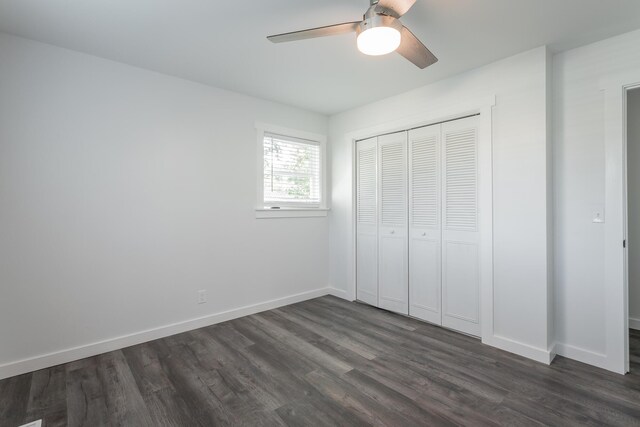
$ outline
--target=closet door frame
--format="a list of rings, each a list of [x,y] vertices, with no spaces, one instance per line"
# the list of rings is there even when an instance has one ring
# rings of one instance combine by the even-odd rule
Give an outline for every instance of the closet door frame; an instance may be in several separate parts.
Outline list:
[[[480,173],[478,184],[480,238],[479,236],[480,260],[479,270],[480,282],[480,309],[481,337],[484,344],[495,345],[499,337],[494,336],[493,295],[493,214],[492,172],[493,168],[492,143],[492,109],[496,103],[495,95],[468,101],[467,102],[437,109],[427,108],[420,110],[409,116],[347,133],[343,142],[349,147],[347,151],[350,156],[348,164],[351,169],[351,183],[350,188],[352,201],[346,209],[349,217],[347,252],[347,291],[335,290],[335,294],[350,300],[356,300],[356,221],[355,215],[356,197],[356,142],[380,135],[402,131],[479,114],[478,131],[478,166]]]

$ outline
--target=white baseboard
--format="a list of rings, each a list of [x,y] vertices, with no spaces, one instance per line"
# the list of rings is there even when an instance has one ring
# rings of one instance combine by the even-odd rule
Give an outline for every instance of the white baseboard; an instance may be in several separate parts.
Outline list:
[[[547,349],[548,350],[541,349],[503,337],[494,335],[486,338],[483,336],[482,341],[483,343],[539,362],[549,365],[555,355],[552,356],[552,351]]]
[[[550,361],[549,363],[553,362],[557,354],[557,342],[554,342],[550,348],[549,351]]]
[[[584,363],[605,369],[611,369],[608,365],[606,355],[567,344],[557,343],[556,346],[556,351],[558,355],[565,357]]]
[[[6,378],[62,364],[116,350],[200,328],[241,317],[307,300],[334,293],[332,288],[322,288],[238,308],[202,317],[175,323],[110,339],[21,360],[0,365],[0,380]]]
[[[340,289],[331,287],[328,288],[329,295],[332,295],[336,297],[350,301],[353,301],[351,300],[353,299],[348,296],[348,292],[345,290]]]
[[[640,330],[640,319],[636,318],[631,318],[630,316],[629,321],[629,328],[637,330]]]

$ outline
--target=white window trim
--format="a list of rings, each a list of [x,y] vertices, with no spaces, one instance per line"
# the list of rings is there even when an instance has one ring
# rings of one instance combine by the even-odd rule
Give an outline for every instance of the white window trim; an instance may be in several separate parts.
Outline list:
[[[255,125],[257,132],[257,185],[256,218],[279,218],[302,217],[316,217],[327,216],[329,209],[326,202],[326,145],[327,137],[324,135],[277,126],[257,121]],[[320,173],[319,177],[321,189],[320,194],[320,202],[318,207],[282,206],[278,209],[274,209],[264,205],[264,137],[265,133],[269,133],[301,139],[318,143],[320,150]]]

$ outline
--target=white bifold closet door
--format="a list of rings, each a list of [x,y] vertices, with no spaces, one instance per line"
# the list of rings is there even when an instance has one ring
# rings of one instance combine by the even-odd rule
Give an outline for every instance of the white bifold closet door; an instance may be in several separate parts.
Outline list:
[[[378,288],[379,292],[378,307],[403,314],[408,314],[408,244],[407,161],[407,132],[399,132],[378,137],[379,180],[378,191],[379,206],[378,213]]]
[[[409,287],[409,315],[473,335],[480,336],[479,311],[479,248],[478,213],[478,117],[473,117],[416,129],[409,131]]]
[[[357,205],[356,218],[357,222],[356,251],[356,263],[357,299],[378,307],[378,206],[377,202],[378,198],[378,156],[377,137],[357,142],[356,148],[357,176],[356,201]]]
[[[478,117],[472,117],[359,141],[356,146],[357,178],[357,222],[356,263],[357,299],[381,308],[415,317],[472,335],[480,336],[479,275],[479,234],[478,187],[479,177],[478,154]]]
[[[478,187],[479,176],[478,169],[478,116],[442,124],[442,285],[442,325],[457,330],[480,337],[479,270]]]
[[[441,159],[440,147],[441,125],[434,125],[409,131],[409,231],[409,315],[437,324],[441,324],[441,220]]]

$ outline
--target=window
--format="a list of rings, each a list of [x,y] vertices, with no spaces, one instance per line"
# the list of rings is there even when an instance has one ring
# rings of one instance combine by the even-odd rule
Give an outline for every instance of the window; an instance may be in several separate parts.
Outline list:
[[[264,206],[288,206],[292,205],[310,207],[320,207],[320,148],[319,143],[269,133],[265,133],[263,141],[264,176]]]
[[[324,169],[325,137],[308,133],[262,125],[258,127],[259,159],[259,189],[258,212],[272,212],[262,216],[320,216],[316,214],[306,215],[311,211],[324,212]],[[303,212],[303,214],[290,215],[293,211]]]

